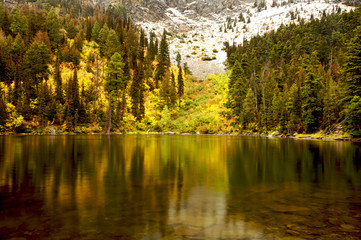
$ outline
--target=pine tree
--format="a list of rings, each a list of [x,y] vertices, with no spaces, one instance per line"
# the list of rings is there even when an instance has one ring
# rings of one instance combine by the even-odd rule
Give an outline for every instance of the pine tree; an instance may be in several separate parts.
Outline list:
[[[293,132],[298,130],[298,126],[300,122],[301,116],[301,100],[300,91],[295,82],[291,87],[289,91],[289,93],[286,100],[286,109],[288,116],[288,120],[287,125],[288,131]]]
[[[361,96],[361,26],[359,26],[355,31],[355,36],[350,42],[348,48],[348,57],[346,63],[345,70],[347,74],[346,81],[346,92],[347,94],[344,101],[349,102],[353,99],[354,96]]]
[[[166,29],[165,31],[164,29],[163,34],[160,44],[160,48],[158,58],[158,65],[156,75],[155,77],[156,81],[156,87],[157,89],[159,85],[159,81],[163,81],[162,80],[168,70],[169,66],[169,52],[167,40],[166,35]]]
[[[55,89],[56,96],[56,100],[60,102],[61,103],[63,103],[62,85],[62,80],[60,70],[60,55],[58,51],[55,64],[55,66],[54,81],[56,85],[56,91]]]
[[[47,32],[49,37],[52,48],[52,49],[56,49],[60,43],[62,38],[62,36],[60,32],[61,25],[57,14],[56,13],[54,8],[52,8],[48,14],[47,17],[46,24],[47,28]]]
[[[105,132],[108,133],[112,130],[112,125],[113,113],[112,109],[119,95],[119,91],[124,88],[124,87],[126,83],[124,77],[124,72],[123,70],[124,64],[122,56],[117,52],[115,53],[114,53],[110,60],[108,64],[106,80],[105,83],[104,88],[107,92],[109,104],[106,125],[104,129]]]
[[[4,32],[4,33],[6,36],[10,34],[10,28],[11,24],[9,16],[8,10],[5,6],[4,11],[4,15],[2,23],[2,28]]]
[[[101,30],[100,30],[98,38],[98,42],[100,50],[100,52],[101,56],[105,56],[105,45],[108,38],[109,32],[110,32],[108,26],[106,25],[105,24]]]
[[[48,65],[50,62],[50,55],[48,49],[44,43],[38,43],[34,41],[29,48],[25,54],[23,62],[23,66],[24,76],[26,76],[28,80],[24,82],[27,93],[26,91],[27,97],[34,98],[36,97],[37,89],[38,85],[43,79],[47,79],[49,72]]]
[[[79,114],[78,116],[78,111],[80,102],[79,93],[79,87],[77,73],[77,69],[74,69],[72,80],[71,77],[68,82],[67,100],[68,106],[67,117],[67,121],[71,123],[73,128],[75,127],[78,122]]]
[[[99,35],[101,28],[97,20],[96,20],[93,26],[92,30],[91,37],[93,41],[98,42],[99,40]]]
[[[2,129],[2,127],[4,127],[6,123],[7,117],[8,117],[7,114],[5,101],[3,97],[3,92],[1,88],[0,91],[0,132]]]
[[[233,109],[233,114],[236,116],[241,117],[241,114],[243,110],[243,102],[245,97],[247,93],[248,85],[243,69],[241,65],[237,60],[234,65],[230,76],[229,83],[228,103],[227,104],[229,108]]]
[[[335,122],[336,124],[339,119],[341,110],[340,92],[339,88],[336,84],[332,79],[329,79],[327,83],[323,100],[323,116],[322,125],[323,129],[328,129],[334,126]]]
[[[182,72],[182,69],[179,65],[178,70],[178,91],[177,91],[179,100],[179,104],[180,106],[182,96],[184,95],[184,80]]]
[[[256,99],[254,94],[251,88],[248,88],[247,93],[244,100],[243,105],[243,125],[249,128],[250,128],[250,125],[255,122],[256,118],[257,109],[256,108]]]
[[[178,51],[177,53],[176,60],[178,68],[179,66],[180,68],[181,60],[182,58],[180,53]]]
[[[86,39],[87,41],[91,41],[92,35],[92,25],[90,19],[89,21],[89,17],[87,17],[86,22]]]
[[[10,29],[14,37],[15,36],[18,34],[20,34],[24,36],[26,34],[28,26],[27,18],[25,16],[21,16],[19,10],[17,6],[15,6],[12,11],[11,14],[11,22]]]
[[[311,64],[315,64],[314,60],[316,55],[313,52],[311,59],[311,63],[307,67],[307,72],[305,82],[302,88],[302,96],[303,100],[302,109],[302,117],[304,125],[304,130],[307,132],[314,132],[319,128],[320,124],[320,118],[322,115],[322,98],[319,93],[322,88],[322,85],[320,76],[315,74],[315,67]]]
[[[116,52],[121,53],[121,48],[120,43],[114,30],[110,30],[105,43],[104,50],[104,56],[108,58],[109,60],[111,57]]]
[[[140,85],[139,72],[137,61],[135,61],[133,65],[133,68],[134,70],[132,82],[130,90],[130,94],[132,101],[132,113],[134,117],[139,118],[139,96],[140,98],[139,89]]]

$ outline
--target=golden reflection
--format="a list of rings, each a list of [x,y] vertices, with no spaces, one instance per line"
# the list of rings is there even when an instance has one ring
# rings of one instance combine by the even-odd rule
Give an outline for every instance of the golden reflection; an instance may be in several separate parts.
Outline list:
[[[323,142],[297,141],[289,139],[223,136],[114,135],[109,136],[96,135],[88,136],[0,136],[0,194],[7,205],[12,207],[10,199],[17,200],[17,204],[28,210],[27,202],[37,200],[39,207],[29,213],[19,209],[17,218],[12,217],[13,213],[7,212],[0,206],[6,217],[0,219],[0,232],[9,238],[24,236],[13,231],[21,226],[34,237],[67,238],[85,238],[89,236],[103,239],[120,237],[133,239],[156,238],[172,239],[177,238],[218,239],[293,237],[309,237],[315,234],[328,234],[318,228],[328,227],[336,237],[343,237],[346,233],[352,238],[361,234],[361,214],[354,216],[360,208],[359,204],[361,180],[360,146],[347,142]],[[41,223],[40,229],[24,223],[29,221]]]

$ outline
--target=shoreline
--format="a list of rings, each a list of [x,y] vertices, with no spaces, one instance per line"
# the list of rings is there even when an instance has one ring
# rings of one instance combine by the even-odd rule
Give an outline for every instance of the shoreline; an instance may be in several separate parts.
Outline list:
[[[361,138],[356,138],[348,137],[340,135],[334,135],[328,136],[320,134],[299,134],[295,136],[280,134],[282,135],[263,134],[253,133],[255,134],[247,133],[214,133],[210,134],[206,133],[189,133],[167,132],[125,132],[127,133],[119,132],[113,132],[108,134],[100,132],[91,132],[83,133],[67,132],[45,133],[35,133],[37,132],[29,133],[21,133],[9,132],[7,133],[0,133],[0,137],[3,136],[75,136],[80,135],[78,136],[85,135],[83,136],[90,135],[175,135],[192,136],[190,135],[199,136],[229,136],[252,137],[279,138],[287,139],[306,140],[336,141],[361,142]]]

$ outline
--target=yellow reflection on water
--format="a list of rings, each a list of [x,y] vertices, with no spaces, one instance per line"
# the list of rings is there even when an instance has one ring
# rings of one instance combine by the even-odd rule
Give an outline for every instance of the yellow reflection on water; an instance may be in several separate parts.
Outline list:
[[[122,238],[129,239],[171,239],[184,238],[207,239],[233,239],[242,238],[257,239],[285,237],[309,238],[315,235],[328,234],[320,228],[330,228],[336,239],[348,235],[351,239],[361,235],[360,222],[361,216],[355,215],[360,208],[359,204],[361,180],[360,163],[355,161],[360,153],[359,146],[349,143],[296,141],[292,140],[223,136],[193,136],[121,135],[97,136],[50,136],[0,137],[0,193],[4,201],[0,209],[5,215],[0,220],[0,233],[8,238],[21,237],[31,233],[34,238],[85,238],[90,237],[104,239]],[[20,207],[12,212],[5,209],[13,209],[12,201]],[[27,204],[34,201],[37,205]],[[332,211],[325,213],[331,207]]]

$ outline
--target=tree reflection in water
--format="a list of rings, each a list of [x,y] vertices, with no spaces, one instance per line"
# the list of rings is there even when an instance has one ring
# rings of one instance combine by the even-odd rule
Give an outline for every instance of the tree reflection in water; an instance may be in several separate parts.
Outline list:
[[[322,142],[287,139],[225,136],[194,136],[116,135],[106,136],[0,136],[0,236],[4,238],[22,237],[35,239],[42,238],[60,239],[75,238],[175,239],[179,238],[216,239],[237,239],[242,238],[259,239],[291,237],[306,238],[342,239],[346,237],[357,239],[361,234],[361,200],[360,145],[349,142]]]

